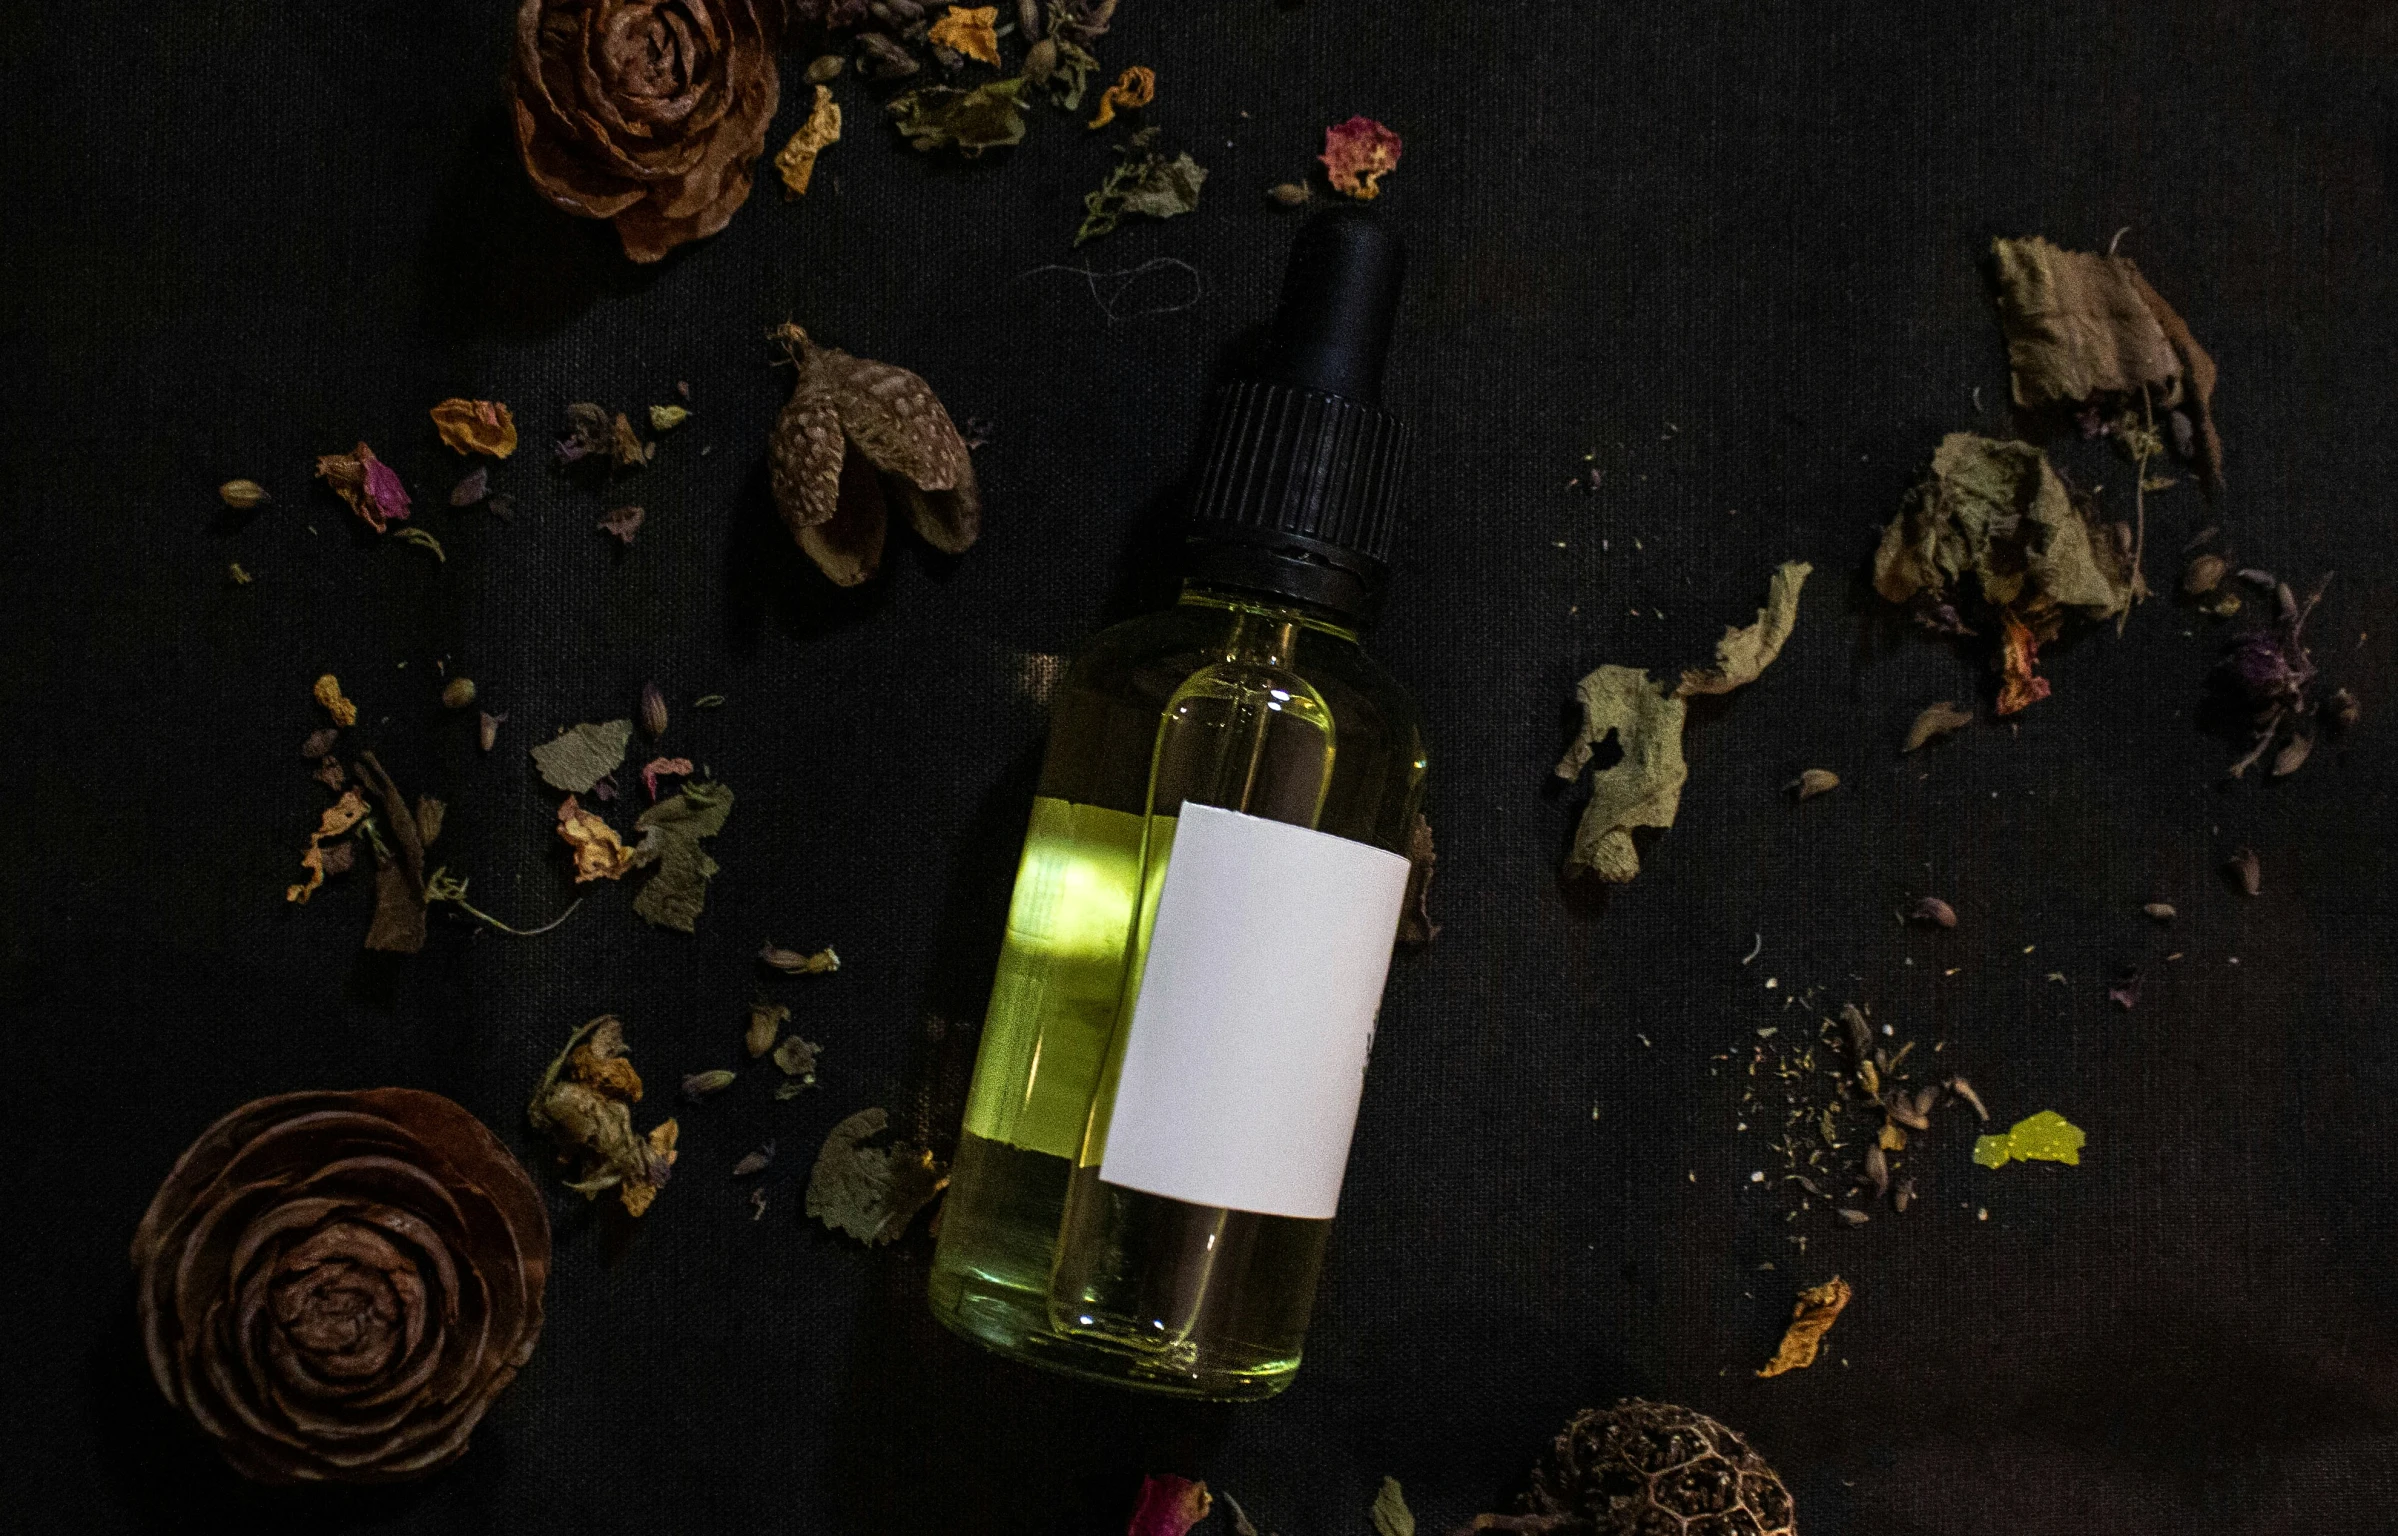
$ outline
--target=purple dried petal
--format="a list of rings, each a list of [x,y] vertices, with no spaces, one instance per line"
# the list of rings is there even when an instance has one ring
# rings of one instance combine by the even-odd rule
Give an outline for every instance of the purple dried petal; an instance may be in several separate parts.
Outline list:
[[[2135,1007],[2141,995],[2142,975],[2137,968],[2124,968],[2108,989],[2108,996],[2119,1008],[2128,1011]]]

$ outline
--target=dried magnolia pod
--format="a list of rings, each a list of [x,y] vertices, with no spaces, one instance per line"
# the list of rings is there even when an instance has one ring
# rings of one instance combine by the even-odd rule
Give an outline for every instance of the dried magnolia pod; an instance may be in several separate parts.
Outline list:
[[[846,586],[862,583],[877,570],[886,539],[887,500],[897,500],[920,537],[943,553],[961,553],[975,542],[980,526],[979,493],[968,449],[943,405],[921,378],[911,372],[814,344],[799,327],[786,325],[774,334],[790,351],[799,378],[769,440],[769,463],[775,500],[796,541],[833,582]]]
[[[541,1198],[520,1164],[471,1113],[436,1093],[393,1088],[288,1094],[253,1101],[217,1121],[184,1152],[153,1199],[131,1245],[142,1339],[159,1390],[210,1436],[237,1472],[268,1483],[389,1482],[423,1475],[458,1458],[487,1408],[530,1356],[541,1330],[551,1231]]]
[[[579,216],[612,219],[627,255],[636,262],[657,262],[674,246],[720,231],[746,199],[780,95],[776,55],[783,15],[779,0],[521,0],[509,92],[519,154],[535,187],[554,205]]]

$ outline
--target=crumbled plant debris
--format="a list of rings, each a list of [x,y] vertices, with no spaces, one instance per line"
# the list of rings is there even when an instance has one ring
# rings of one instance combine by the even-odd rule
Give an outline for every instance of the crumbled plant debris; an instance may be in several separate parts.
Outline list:
[[[767,1191],[762,1187],[753,1187],[750,1191],[750,1200],[753,1211],[752,1222],[762,1221],[768,1206]]]
[[[478,738],[480,749],[486,752],[490,751],[496,743],[499,726],[508,718],[505,713],[495,714],[487,711],[479,712],[478,729]]]
[[[2217,689],[2242,713],[2251,736],[2249,750],[2226,771],[2235,779],[2270,752],[2272,776],[2284,776],[2302,764],[2311,750],[2317,707],[2312,692],[2317,670],[2303,636],[2304,625],[2323,595],[2328,576],[2301,602],[2288,584],[2263,571],[2243,570],[2240,577],[2273,593],[2276,611],[2270,625],[2248,629],[2234,638],[2213,675]]]
[[[479,465],[457,480],[449,495],[449,505],[455,508],[464,508],[484,503],[489,495],[489,476],[487,467]]]
[[[1403,902],[1398,938],[1400,942],[1421,945],[1431,943],[1438,935],[1442,926],[1431,917],[1428,907],[1429,889],[1437,870],[1437,855],[1431,825],[1420,811],[1412,823],[1408,851],[1410,870]]]
[[[604,1014],[577,1029],[543,1075],[528,1107],[531,1128],[551,1141],[562,1163],[573,1165],[567,1186],[589,1199],[613,1187],[629,1216],[644,1214],[670,1177],[680,1128],[669,1117],[643,1137],[632,1131],[630,1106],[642,1099],[642,1084],[627,1055],[622,1022]]]
[[[1400,136],[1378,122],[1360,115],[1326,129],[1324,151],[1318,158],[1326,167],[1331,187],[1353,198],[1370,201],[1380,195],[1380,177],[1398,166],[1403,146]]]
[[[554,445],[556,457],[560,465],[571,465],[588,460],[604,464],[611,458],[612,432],[609,414],[603,406],[592,402],[576,402],[567,405],[568,434]]]
[[[2039,645],[2059,636],[2067,617],[2112,618],[2127,610],[2135,596],[2134,568],[2088,500],[2072,494],[2037,445],[1951,432],[1935,452],[1929,472],[1887,527],[1875,558],[1874,585],[1884,600],[1901,605],[1955,602],[1967,576],[1981,603],[1994,610],[2002,636],[1991,664],[2002,674],[1997,713],[2010,715],[2047,696],[2050,685],[2034,671]]]
[[[971,159],[992,148],[1019,144],[1028,130],[1021,99],[1029,81],[1022,75],[965,89],[938,85],[921,87],[892,100],[886,109],[898,131],[921,153],[948,147]]]
[[[2253,849],[2243,847],[2228,860],[2225,867],[2241,891],[2250,898],[2261,895],[2261,862]]]
[[[743,1178],[761,1172],[771,1165],[776,1154],[776,1143],[770,1139],[743,1157],[733,1166],[732,1177]]]
[[[576,797],[570,794],[560,806],[557,815],[557,834],[572,850],[576,883],[620,879],[635,867],[633,851],[624,845],[616,832],[599,816],[582,808]]]
[[[668,711],[662,693],[653,680],[643,684],[636,717],[643,731],[653,739],[662,737],[669,725]]]
[[[815,84],[811,113],[776,156],[773,163],[784,185],[786,198],[796,198],[807,194],[820,153],[841,138],[842,112],[827,84]],[[669,430],[672,425],[679,425],[684,413],[679,414],[665,426],[659,425],[659,412],[680,410],[676,407],[651,407],[653,432]]]
[[[514,497],[504,494],[492,494],[485,503],[491,512],[503,521],[511,521],[515,508]]]
[[[828,1133],[811,1172],[806,1193],[806,1213],[828,1226],[874,1246],[897,1240],[915,1214],[947,1187],[947,1172],[929,1150],[901,1139],[884,1148],[864,1145],[888,1128],[888,1113],[879,1107],[862,1110],[841,1121]]]
[[[682,1092],[687,1100],[698,1102],[730,1086],[738,1074],[728,1069],[712,1069],[685,1075],[682,1081]]]
[[[2119,971],[2108,987],[2108,997],[2118,1008],[2128,1011],[2134,1008],[2140,999],[2143,975],[2139,969],[2127,967]]]
[[[633,854],[634,866],[654,866],[654,871],[633,903],[635,912],[654,925],[691,933],[704,903],[708,880],[720,869],[699,842],[720,832],[733,805],[733,793],[720,782],[687,783],[678,794],[649,808],[637,819],[636,828],[644,834]]]
[[[635,469],[645,467],[655,456],[656,444],[643,444],[627,413],[617,412],[614,416],[609,439],[609,446],[614,466],[619,469]]]
[[[744,1038],[745,1048],[752,1059],[762,1057],[774,1049],[782,1028],[789,1020],[792,1012],[788,1006],[761,1000],[752,1004]]]
[[[641,506],[628,504],[608,509],[605,516],[595,525],[601,530],[615,537],[628,547],[632,545],[645,517],[645,511]]]
[[[794,324],[774,332],[798,372],[793,393],[778,418],[768,445],[773,495],[793,538],[827,576],[844,587],[864,582],[879,566],[886,536],[886,499],[896,498],[919,536],[942,553],[961,554],[979,535],[981,506],[972,460],[945,407],[915,373],[815,344]]]
[[[367,815],[368,807],[361,795],[353,789],[344,792],[338,802],[321,813],[319,826],[310,836],[308,845],[301,857],[302,866],[307,872],[306,880],[287,886],[286,901],[295,904],[305,904],[328,874],[325,845],[327,839],[345,836]]]
[[[1146,129],[1120,152],[1121,157],[1099,187],[1084,196],[1085,215],[1072,242],[1076,246],[1114,231],[1126,214],[1164,220],[1194,211],[1209,172],[1184,151],[1169,158],[1149,146]]]
[[[928,42],[994,68],[1002,64],[995,32],[996,6],[968,7],[950,5],[943,16],[930,24],[927,35]]]
[[[1791,794],[1795,800],[1802,801],[1828,792],[1838,787],[1841,781],[1835,773],[1824,769],[1806,769],[1783,787],[1785,792]]]
[[[1385,1475],[1369,1512],[1377,1536],[1416,1536],[1417,1522],[1404,1497],[1402,1487],[1396,1479]]]
[[[802,1089],[815,1083],[817,1062],[821,1052],[820,1046],[794,1033],[784,1038],[774,1049],[771,1059],[790,1081],[778,1086],[777,1098],[792,1097]]]
[[[272,501],[271,494],[259,483],[246,479],[231,479],[218,486],[218,493],[224,505],[236,511],[249,511]]]
[[[550,741],[529,749],[543,780],[553,787],[574,794],[589,793],[595,784],[622,763],[633,727],[629,718],[597,723],[583,723],[562,732]]]
[[[425,941],[428,894],[424,862],[425,839],[409,803],[372,752],[364,752],[354,768],[359,780],[381,797],[385,813],[382,822],[394,847],[375,839],[377,862],[376,906],[365,941],[365,948],[381,952],[411,954],[421,952]]]
[[[647,410],[652,433],[664,433],[677,429],[691,418],[692,412],[686,406],[671,404],[653,404]]]
[[[304,740],[300,748],[300,756],[314,760],[321,759],[330,753],[339,741],[339,727],[322,727],[311,732]]]
[[[618,798],[618,787],[612,773],[603,776],[591,787],[594,798],[602,802],[612,802]]]
[[[1150,67],[1137,65],[1125,69],[1115,83],[1106,88],[1101,97],[1094,116],[1085,126],[1090,129],[1102,128],[1113,122],[1119,109],[1136,110],[1150,105],[1155,99],[1155,74]]]
[[[1954,928],[1957,924],[1957,915],[1950,904],[1937,897],[1925,896],[1918,901],[1910,914],[1912,920],[1945,928]]]
[[[1125,1536],[1187,1536],[1188,1531],[1207,1516],[1213,1503],[1205,1484],[1173,1475],[1150,1474],[1143,1479]]]
[[[389,523],[410,517],[410,498],[396,472],[377,458],[369,446],[359,441],[352,454],[319,456],[316,472],[375,533],[385,532]]]
[[[320,758],[312,776],[327,788],[338,793],[344,789],[348,782],[348,775],[337,757],[329,753]]]
[[[500,933],[515,937],[534,937],[550,932],[565,922],[581,904],[581,897],[574,900],[555,918],[545,924],[529,929],[513,926],[473,905],[468,899],[468,877],[450,875],[445,868],[436,868],[426,879],[427,901],[429,905],[447,903],[455,906],[467,916]]]
[[[2172,904],[2161,902],[2152,902],[2144,905],[2142,909],[2145,915],[2159,922],[2172,922],[2177,916],[2177,910]]]
[[[1938,738],[1970,725],[1974,718],[1970,711],[1962,709],[1952,701],[1941,701],[1923,709],[1911,725],[1903,748],[1903,752],[1913,752]]]
[[[1831,1281],[1799,1290],[1790,1323],[1772,1361],[1756,1373],[1759,1377],[1771,1377],[1812,1365],[1817,1357],[1822,1341],[1852,1297],[1851,1287],[1837,1275]]]
[[[518,432],[511,413],[505,404],[493,401],[449,398],[432,407],[429,413],[443,442],[461,455],[479,454],[498,459],[508,458],[518,447]]]
[[[663,776],[690,776],[695,770],[692,760],[684,757],[654,757],[639,771],[648,797],[654,803],[658,797],[658,780]]]
[[[2005,1134],[1978,1137],[1972,1154],[1975,1163],[1994,1170],[2012,1161],[2043,1160],[2078,1166],[2087,1135],[2053,1110],[2046,1110],[2018,1122]]]
[[[1725,631],[1713,667],[1688,669],[1672,688],[1656,684],[1644,670],[1602,665],[1576,684],[1583,724],[1555,772],[1569,783],[1579,777],[1599,746],[1613,734],[1624,751],[1620,762],[1593,775],[1591,791],[1565,864],[1567,878],[1589,871],[1608,883],[1625,883],[1636,877],[1641,863],[1630,832],[1637,827],[1671,828],[1687,773],[1681,743],[1688,694],[1727,692],[1754,680],[1776,657],[1794,625],[1798,594],[1812,566],[1790,561],[1777,569],[1755,624]]]
[[[428,550],[440,562],[446,563],[446,553],[436,537],[424,528],[408,527],[391,530],[391,538]]]
[[[226,568],[226,577],[228,584],[237,586],[253,584],[254,578],[239,562],[229,562]]]
[[[337,676],[328,672],[317,679],[312,690],[316,702],[326,709],[336,726],[346,727],[356,724],[358,707],[343,694]]]
[[[772,941],[767,941],[757,955],[761,962],[777,970],[790,974],[820,974],[838,971],[840,963],[839,956],[828,946],[810,954],[775,945]]]
[[[477,686],[471,678],[459,676],[446,683],[440,695],[442,705],[452,710],[462,710],[474,705],[478,695]]]

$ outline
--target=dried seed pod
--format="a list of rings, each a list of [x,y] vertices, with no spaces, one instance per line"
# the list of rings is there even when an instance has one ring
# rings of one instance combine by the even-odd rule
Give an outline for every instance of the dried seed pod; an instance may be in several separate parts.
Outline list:
[[[1910,915],[1913,920],[1952,929],[1957,925],[1957,914],[1948,903],[1938,897],[1924,896],[1916,905]]]
[[[1991,1118],[1984,1103],[1971,1083],[1961,1076],[1953,1076],[1946,1081],[1947,1088],[1973,1109],[1979,1119],[1986,1122]]]
[[[1912,753],[1936,738],[1970,725],[1974,718],[1971,712],[1960,708],[1953,701],[1942,701],[1926,707],[1916,718],[1909,730],[1903,751]]]
[[[1868,1145],[1863,1164],[1863,1170],[1877,1200],[1887,1193],[1890,1182],[1890,1174],[1886,1152],[1876,1143]]]
[[[2225,867],[2245,895],[2255,897],[2261,895],[2261,862],[2252,848],[2242,848],[2227,861]]]
[[[893,39],[879,32],[867,32],[860,35],[858,40],[862,56],[861,69],[874,79],[884,81],[904,78],[918,73],[921,67],[918,61]]]
[[[775,1143],[769,1140],[737,1162],[732,1171],[732,1177],[742,1178],[762,1171],[771,1164],[775,1156]]]
[[[2194,598],[2214,592],[2221,584],[2228,571],[2228,562],[2220,556],[2212,553],[2202,553],[2195,556],[2187,563],[2181,581],[2181,589],[2184,594]]]
[[[2311,732],[2300,730],[2293,733],[2275,753],[2270,766],[2270,777],[2282,777],[2296,771],[2310,756],[2314,740]]]
[[[717,1092],[728,1086],[735,1080],[736,1073],[728,1069],[715,1069],[686,1075],[682,1082],[682,1091],[687,1099],[697,1101]]]
[[[2159,902],[2151,902],[2142,907],[2145,915],[2160,922],[2170,922],[2177,917],[2177,909],[2169,903]]]
[[[664,735],[669,723],[667,707],[658,686],[652,681],[644,684],[641,690],[638,719],[645,733],[654,739]]]
[[[251,510],[272,500],[270,493],[257,482],[246,479],[233,479],[221,484],[217,491],[226,507],[241,511]]]
[[[1828,769],[1812,768],[1804,771],[1784,787],[1786,792],[1793,794],[1799,802],[1839,787],[1840,778]]]
[[[1312,190],[1306,184],[1298,182],[1284,182],[1268,188],[1268,197],[1285,207],[1298,207],[1312,200]]]
[[[1849,1226],[1853,1227],[1865,1224],[1870,1218],[1867,1212],[1854,1208],[1839,1208],[1836,1212],[1839,1219]]]
[[[2361,718],[2361,703],[2351,691],[2344,686],[2335,689],[2326,697],[2321,708],[2324,719],[2335,729],[2344,730],[2355,726]]]
[[[1027,51],[1023,68],[1024,75],[1035,86],[1045,85],[1055,71],[1058,57],[1058,47],[1052,39],[1042,39],[1033,43]]]
[[[1911,1130],[1924,1131],[1931,1127],[1925,1108],[1919,1108],[1916,1098],[1902,1089],[1892,1088],[1882,1095],[1882,1105],[1889,1118],[1898,1125]]]
[[[472,705],[477,699],[477,687],[471,678],[460,676],[450,680],[443,688],[440,697],[444,706],[453,710],[462,710]]]
[[[837,78],[843,72],[846,62],[842,55],[828,53],[819,56],[810,62],[804,73],[804,78],[808,84],[826,84]]]
[[[1905,1213],[1916,1198],[1916,1183],[1911,1175],[1900,1180],[1893,1195],[1893,1204],[1898,1213]]]

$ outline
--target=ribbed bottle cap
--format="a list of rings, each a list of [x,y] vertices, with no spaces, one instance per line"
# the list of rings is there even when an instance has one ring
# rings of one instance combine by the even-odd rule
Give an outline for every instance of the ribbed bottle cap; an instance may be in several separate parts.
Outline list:
[[[1404,268],[1403,248],[1365,209],[1343,208],[1318,214],[1303,227],[1291,250],[1278,310],[1256,364],[1218,393],[1212,413],[1209,446],[1187,534],[1187,571],[1195,578],[1305,600],[1363,622],[1377,604],[1396,545],[1399,483],[1405,446],[1402,424],[1379,406],[1380,384]]]

